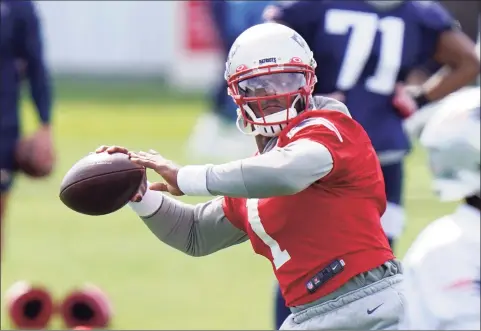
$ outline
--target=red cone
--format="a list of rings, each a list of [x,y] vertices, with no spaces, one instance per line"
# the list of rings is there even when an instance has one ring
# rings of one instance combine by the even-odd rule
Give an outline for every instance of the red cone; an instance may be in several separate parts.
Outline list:
[[[80,289],[74,291],[67,295],[60,306],[60,313],[64,321],[65,326],[69,328],[80,327],[80,326],[90,328],[104,328],[108,326],[112,316],[112,312],[110,303],[106,295],[98,288],[91,285],[87,285]]]
[[[7,290],[5,298],[8,311],[13,325],[19,329],[43,329],[47,327],[54,311],[54,305],[53,300],[50,294],[45,288],[32,286],[31,284],[25,281],[19,281],[14,284]]]

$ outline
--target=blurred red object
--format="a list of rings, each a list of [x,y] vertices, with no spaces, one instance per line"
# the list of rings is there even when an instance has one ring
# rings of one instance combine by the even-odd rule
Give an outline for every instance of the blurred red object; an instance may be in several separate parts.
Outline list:
[[[184,1],[183,6],[185,15],[186,31],[186,44],[185,46],[187,50],[195,52],[216,51],[220,49],[220,46],[217,33],[214,28],[214,25],[209,13],[208,7],[209,5],[207,1]]]
[[[66,296],[60,305],[59,310],[60,314],[63,319],[65,326],[69,328],[79,327],[88,328],[107,328],[112,318],[112,312],[111,305],[107,296],[104,292],[97,287],[92,285],[87,285],[72,292]]]
[[[19,281],[12,285],[6,292],[6,301],[7,309],[13,324],[16,328],[23,329],[43,329],[47,327],[54,311],[54,305],[53,300],[50,294],[45,288],[37,286],[33,286],[29,283],[25,281]]]

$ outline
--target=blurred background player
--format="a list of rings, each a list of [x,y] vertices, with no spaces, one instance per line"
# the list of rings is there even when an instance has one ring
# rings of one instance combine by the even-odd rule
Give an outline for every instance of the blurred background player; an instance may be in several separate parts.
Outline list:
[[[475,1],[455,0],[442,0],[438,2],[443,5],[453,16],[457,21],[462,30],[472,41],[476,43],[475,49],[479,59],[480,45],[480,31],[481,9],[481,3]],[[427,64],[420,67],[412,72],[410,75],[411,84],[421,85],[422,84],[435,84],[444,75],[448,72],[447,68],[442,66],[434,60],[430,60]],[[406,120],[404,122],[404,127],[409,136],[413,139],[418,139],[424,126],[430,117],[437,109],[437,105],[427,106],[420,109]],[[479,86],[479,74],[477,78],[467,85],[475,86]]]
[[[407,253],[404,260],[407,307],[400,330],[480,330],[480,227],[481,223],[480,174],[480,87],[470,87],[449,96],[437,105],[437,110],[427,123],[420,140],[423,147],[427,149],[430,168],[434,178],[433,183],[434,190],[442,201],[462,201],[453,214],[445,216],[428,225],[419,235]]]
[[[227,93],[227,85],[221,74],[219,74],[219,81],[210,94],[210,104],[211,110],[200,116],[189,139],[187,150],[190,156],[206,159],[228,160],[252,155],[255,150],[252,140],[247,137],[240,135],[236,127],[236,111],[237,107]],[[220,42],[222,59],[226,58],[227,54],[235,39],[246,29],[262,21],[262,13],[266,6],[274,1],[233,1],[221,0],[219,1],[208,1],[209,14],[211,17]]]
[[[452,1],[454,0],[440,0],[439,3],[449,11],[463,31],[471,40],[479,45],[480,29],[481,2],[460,0]],[[433,59],[428,62],[425,66],[421,66],[416,72],[413,78],[417,78],[412,81],[420,84],[426,81],[443,67]],[[476,47],[478,52],[480,47]]]
[[[479,61],[474,51],[474,44],[466,35],[455,28],[455,21],[443,7],[436,2],[410,1],[298,1],[284,5],[280,4],[267,7],[263,18],[286,24],[301,34],[313,50],[318,66],[316,70],[318,81],[315,87],[315,94],[338,96],[350,109],[354,118],[366,129],[378,154],[382,167],[385,180],[388,205],[382,219],[383,227],[393,248],[404,227],[403,188],[404,160],[410,149],[410,141],[403,128],[403,120],[411,115],[416,109],[441,98],[471,82],[479,72]],[[416,94],[409,94],[404,85],[410,85],[410,73],[431,60],[452,69],[429,89],[422,87],[413,88]],[[278,314],[277,327],[284,319],[286,315]],[[285,308],[280,307],[275,311],[287,313]],[[282,298],[277,297],[277,306],[282,305]]]
[[[1,199],[0,210],[1,234],[3,247],[4,221],[9,191],[12,185],[15,173],[18,167],[22,167],[33,176],[42,176],[49,173],[53,165],[54,159],[52,141],[52,135],[50,123],[52,102],[51,97],[51,89],[48,72],[44,62],[43,47],[40,22],[32,1],[20,1],[0,0],[0,32],[1,36],[0,45],[0,74],[1,78],[0,93],[0,171],[1,175],[0,184]],[[21,83],[23,76],[29,81],[31,96],[38,112],[41,124],[37,131],[31,137],[20,140],[21,132],[21,119],[19,110],[21,93]]]

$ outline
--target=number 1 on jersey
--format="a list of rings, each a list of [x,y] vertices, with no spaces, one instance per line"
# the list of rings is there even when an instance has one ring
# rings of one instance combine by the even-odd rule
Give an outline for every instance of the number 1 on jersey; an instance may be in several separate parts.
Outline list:
[[[259,200],[257,199],[247,199],[246,202],[248,220],[250,224],[252,229],[256,234],[270,249],[273,259],[273,263],[277,271],[283,264],[290,260],[290,254],[285,250],[281,250],[279,244],[271,236],[267,234],[265,229],[261,221],[259,214],[258,206]]]

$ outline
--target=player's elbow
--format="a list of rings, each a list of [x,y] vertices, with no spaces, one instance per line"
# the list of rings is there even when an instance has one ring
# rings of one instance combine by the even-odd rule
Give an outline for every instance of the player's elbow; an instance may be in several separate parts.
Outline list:
[[[209,255],[213,252],[206,249],[200,245],[194,243],[190,243],[188,246],[183,252],[189,256],[194,257],[203,257]]]
[[[458,31],[448,31],[443,33],[440,39],[435,57],[435,60],[440,63],[448,65],[451,69],[463,71],[471,79],[475,78],[480,73],[480,60],[476,50],[477,48],[471,40],[465,34]]]
[[[209,254],[210,253],[199,250],[189,250],[187,251],[183,252],[189,256],[194,257],[203,257],[209,255]]]
[[[473,74],[475,77],[480,74],[480,67],[481,63],[480,61],[479,54],[476,54],[475,52],[471,52],[474,53],[470,55],[468,61],[470,70],[472,70]]]
[[[193,244],[187,243],[187,245],[186,246],[168,245],[186,255],[187,255],[191,257],[201,257],[206,256],[212,253],[197,247]],[[161,241],[163,241],[162,238]]]
[[[466,55],[460,66],[457,70],[458,70],[463,73],[462,77],[464,78],[465,84],[468,84],[476,80],[480,73],[480,61],[479,59],[474,52],[472,52],[473,54]]]
[[[458,67],[464,69],[462,70],[468,73],[469,73],[470,79],[474,79],[480,72],[480,59],[474,48],[471,50],[467,50],[463,52],[463,56],[458,60],[459,64]]]
[[[193,229],[185,246],[182,251],[189,256],[194,257],[202,257],[207,256],[213,253],[218,250],[213,245],[206,240],[199,235],[198,231]]]

